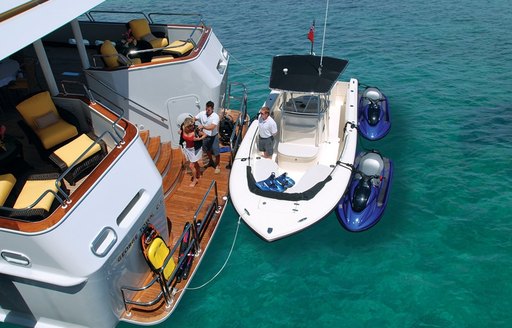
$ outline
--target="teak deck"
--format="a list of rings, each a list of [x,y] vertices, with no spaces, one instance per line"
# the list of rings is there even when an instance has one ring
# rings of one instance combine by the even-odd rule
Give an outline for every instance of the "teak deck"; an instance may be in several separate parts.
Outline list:
[[[145,140],[149,153],[155,160],[158,168],[167,166],[159,164],[155,157],[170,157],[169,167],[163,175],[163,188],[166,195],[165,200],[166,211],[170,228],[170,247],[172,248],[181,235],[186,222],[192,223],[197,210],[211,185],[212,181],[216,181],[218,201],[218,207],[212,220],[200,244],[200,249],[193,262],[188,279],[175,285],[176,294],[171,305],[167,306],[164,299],[149,307],[129,306],[129,313],[124,313],[122,317],[125,320],[144,324],[162,320],[172,313],[180,299],[182,293],[193,276],[218,225],[227,201],[230,170],[228,166],[230,162],[231,152],[221,153],[220,173],[215,174],[213,167],[203,168],[208,158],[203,153],[203,161],[199,162],[202,174],[197,184],[193,187],[189,186],[192,178],[188,164],[185,160],[181,149],[170,149],[170,156],[163,151],[166,144],[162,144],[158,150],[150,149],[156,146],[151,141],[151,137],[141,133],[141,139]],[[147,302],[156,298],[161,291],[160,285],[156,284],[139,294],[131,299],[141,302]],[[212,189],[205,201],[209,204],[215,196],[215,190]],[[200,220],[205,214],[207,205],[197,215]],[[151,281],[154,277],[153,273],[147,277],[146,282]],[[173,259],[178,264],[177,251]],[[173,186],[170,190],[166,191],[167,186]],[[234,113],[236,118],[238,113]]]

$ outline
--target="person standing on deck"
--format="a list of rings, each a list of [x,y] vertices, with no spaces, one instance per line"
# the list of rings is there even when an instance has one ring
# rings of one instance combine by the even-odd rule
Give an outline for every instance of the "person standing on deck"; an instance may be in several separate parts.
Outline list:
[[[277,125],[273,118],[270,115],[270,109],[265,106],[260,109],[259,114],[258,120],[259,128],[259,133],[258,150],[263,152],[263,158],[272,158],[274,145],[274,137],[277,132]]]
[[[206,137],[203,142],[203,149],[206,153],[209,159],[209,163],[204,167],[212,166],[215,170],[216,174],[220,173],[220,152],[218,131],[218,127],[220,119],[217,113],[214,112],[214,103],[211,101],[207,101],[205,110],[196,115],[195,119],[200,122],[199,127],[206,135]],[[213,156],[216,156],[214,161]]]

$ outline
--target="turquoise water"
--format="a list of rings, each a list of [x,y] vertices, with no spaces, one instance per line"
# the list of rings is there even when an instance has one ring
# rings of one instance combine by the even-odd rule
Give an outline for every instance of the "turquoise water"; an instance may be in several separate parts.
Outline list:
[[[510,144],[512,137],[512,13],[509,0],[409,1],[390,0],[360,1],[351,0],[330,2],[324,54],[350,60],[343,78],[357,77],[362,83],[378,86],[389,97],[393,122],[390,134],[380,142],[364,142],[365,147],[378,149],[396,163],[389,205],[382,220],[371,230],[361,233],[350,233],[343,229],[333,214],[307,230],[275,243],[264,243],[242,222],[231,258],[222,273],[204,288],[187,292],[172,317],[158,327],[437,327],[510,327],[512,323],[512,222],[509,208],[512,197],[512,148]],[[169,12],[200,12],[232,55],[230,71],[231,80],[245,83],[248,88],[250,111],[255,113],[266,97],[272,55],[307,53],[311,47],[306,35],[314,18],[317,26],[315,52],[320,55],[325,9],[325,1],[261,0],[257,2],[207,0],[186,2],[111,0],[100,8],[130,9]],[[192,287],[201,285],[219,271],[227,256],[237,227],[238,214],[230,207],[198,272],[191,283]],[[118,327],[135,327],[124,323]]]

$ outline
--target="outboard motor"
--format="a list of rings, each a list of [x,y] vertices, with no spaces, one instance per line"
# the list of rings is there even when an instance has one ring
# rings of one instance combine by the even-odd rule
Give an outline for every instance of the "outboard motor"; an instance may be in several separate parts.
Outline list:
[[[379,101],[371,100],[368,109],[368,121],[371,126],[375,126],[379,123],[380,111]]]
[[[352,200],[352,209],[356,212],[360,212],[365,209],[366,206],[371,194],[371,178],[363,177],[359,182],[354,191],[354,194]]]

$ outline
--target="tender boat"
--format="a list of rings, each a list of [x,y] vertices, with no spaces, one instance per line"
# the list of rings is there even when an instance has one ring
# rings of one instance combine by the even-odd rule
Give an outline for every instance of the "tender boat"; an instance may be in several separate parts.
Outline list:
[[[181,25],[155,22],[151,14],[136,18],[140,24],[155,34],[148,39],[170,44],[126,50],[106,47],[121,43],[121,35],[127,32],[125,23],[98,20],[100,13],[90,11],[104,0],[67,1],[61,0],[14,0],[0,6],[0,33],[6,42],[0,50],[0,60],[10,57],[37,64],[38,83],[10,94],[14,106],[2,107],[6,129],[0,128],[0,162],[0,322],[32,327],[114,327],[121,321],[142,325],[157,324],[167,319],[176,308],[203,258],[216,231],[227,203],[229,167],[244,130],[247,100],[244,86],[227,83],[228,55],[211,29],[203,24]],[[221,157],[221,172],[215,175],[212,168],[206,169],[195,188],[190,187],[182,152],[177,146],[179,117],[199,112],[207,100],[214,100],[220,115],[233,118],[234,126]],[[173,52],[185,43],[190,44],[185,52]],[[59,89],[56,77],[65,79]],[[123,11],[118,17],[129,15]]]
[[[366,230],[375,225],[381,218],[387,205],[393,173],[393,164],[391,160],[383,156],[377,151],[360,152],[355,161],[355,167],[353,177],[347,192],[340,201],[336,210],[339,219],[341,223],[347,230],[356,232]]]
[[[275,151],[272,158],[264,158],[258,150],[259,129],[258,120],[252,122],[241,144],[234,161],[230,179],[230,194],[234,207],[245,222],[260,236],[267,241],[272,241],[288,236],[304,229],[317,222],[333,210],[350,182],[351,166],[354,161],[357,142],[357,116],[358,82],[355,78],[345,83],[337,80],[348,64],[347,60],[309,55],[274,56],[269,84],[271,91],[264,105],[270,108],[271,114],[279,129],[274,142]]]
[[[366,87],[361,94],[358,106],[358,127],[360,132],[363,137],[369,140],[379,140],[387,135],[391,126],[391,121],[389,109],[388,99],[377,87]]]

